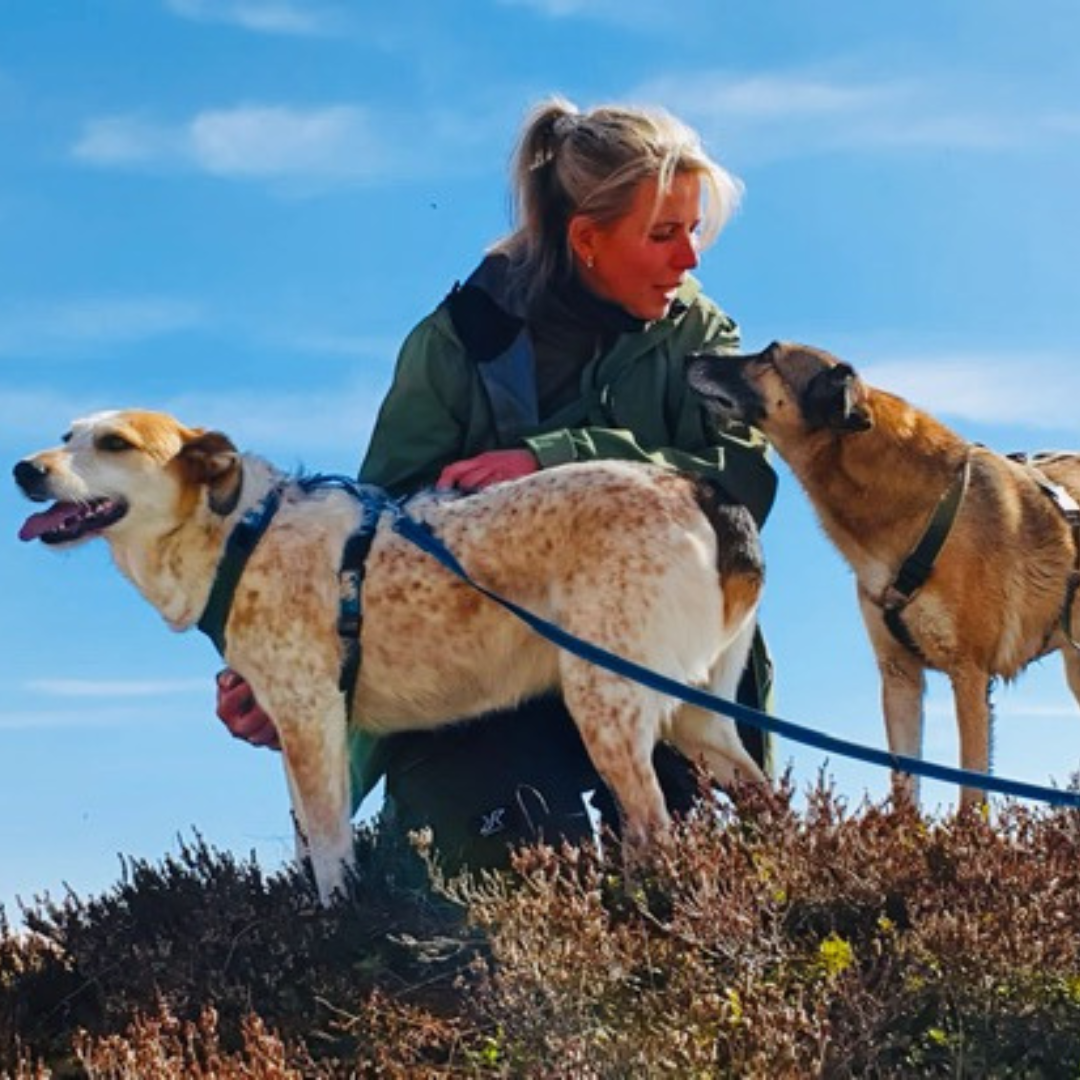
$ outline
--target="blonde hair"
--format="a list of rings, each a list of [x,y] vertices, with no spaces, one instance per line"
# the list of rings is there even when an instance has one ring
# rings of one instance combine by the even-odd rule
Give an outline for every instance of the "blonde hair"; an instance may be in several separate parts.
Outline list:
[[[512,160],[511,179],[516,228],[492,248],[509,256],[514,285],[528,300],[545,290],[560,273],[567,272],[571,264],[568,234],[569,219],[578,214],[586,215],[603,227],[627,214],[640,183],[655,178],[659,193],[666,192],[675,174],[690,172],[700,175],[705,191],[700,237],[702,248],[712,243],[739,203],[743,185],[708,155],[697,132],[663,109],[605,105],[583,112],[563,97],[553,96],[536,105],[527,117]]]

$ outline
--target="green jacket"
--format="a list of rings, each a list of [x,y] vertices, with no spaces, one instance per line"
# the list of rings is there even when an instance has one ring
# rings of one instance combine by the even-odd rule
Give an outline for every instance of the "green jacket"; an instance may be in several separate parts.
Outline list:
[[[544,468],[569,462],[615,458],[651,462],[710,477],[762,524],[772,506],[777,480],[766,456],[767,444],[760,432],[741,425],[720,430],[688,387],[684,374],[685,357],[695,351],[736,352],[739,344],[738,326],[688,278],[668,317],[617,338],[611,348],[582,368],[579,400],[540,421],[537,415],[534,358],[526,324],[505,291],[504,260],[490,256],[466,282],[467,298],[480,299],[481,330],[496,329],[482,341],[463,344],[454,293],[411,331],[400,351],[393,382],[381,407],[359,478],[400,496],[434,483],[444,466],[495,448],[528,447]],[[379,741],[354,730],[352,748],[354,812],[385,771],[386,755],[378,750]]]
[[[445,465],[490,450],[513,446],[530,448],[544,468],[568,462],[614,458],[649,461],[714,478],[732,498],[749,508],[760,525],[764,522],[775,495],[776,475],[766,459],[766,441],[758,432],[740,425],[721,431],[707,415],[684,377],[685,356],[696,351],[735,352],[739,345],[738,327],[690,278],[681,289],[672,314],[636,333],[623,333],[609,350],[583,367],[579,400],[540,421],[536,416],[532,358],[523,324],[514,344],[498,356],[478,361],[465,349],[446,301],[414,328],[401,348],[393,383],[382,405],[359,478],[402,495],[434,482]],[[498,308],[503,302],[499,274],[487,274],[483,285]],[[512,421],[499,424],[500,401],[508,395],[517,401]],[[502,308],[511,335],[515,316]],[[504,375],[490,376],[502,364]],[[493,266],[490,258],[480,270]]]

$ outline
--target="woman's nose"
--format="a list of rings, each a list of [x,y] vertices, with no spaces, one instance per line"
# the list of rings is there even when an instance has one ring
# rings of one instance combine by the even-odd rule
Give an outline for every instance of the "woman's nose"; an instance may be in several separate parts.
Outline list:
[[[697,267],[700,260],[697,239],[691,234],[685,234],[676,248],[677,265],[683,270],[691,270]]]

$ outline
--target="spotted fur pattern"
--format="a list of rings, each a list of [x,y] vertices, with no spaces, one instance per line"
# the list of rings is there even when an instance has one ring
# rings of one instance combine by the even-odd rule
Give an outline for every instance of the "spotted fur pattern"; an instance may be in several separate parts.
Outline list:
[[[334,488],[307,493],[286,482],[281,507],[246,566],[226,626],[227,662],[246,678],[279,730],[302,856],[310,857],[320,893],[327,902],[341,885],[352,854],[346,733],[348,722],[376,733],[431,728],[505,707],[556,688],[561,690],[597,769],[615,793],[624,817],[626,842],[636,851],[664,834],[670,821],[650,759],[657,740],[667,739],[724,785],[764,779],[728,719],[678,703],[558,650],[400,537],[383,520],[372,544],[363,591],[362,666],[350,718],[338,687],[342,651],[336,630],[339,565],[343,544],[359,520],[353,497]],[[721,505],[694,480],[651,466],[609,462],[558,467],[463,498],[426,495],[412,500],[409,512],[430,524],[476,580],[564,629],[677,680],[732,697],[748,653],[763,576],[757,537],[746,511]],[[205,606],[223,547],[236,522],[284,477],[264,460],[239,453],[224,435],[186,427],[165,414],[129,410],[98,414],[75,422],[64,444],[20,461],[15,476],[30,497],[84,506],[102,498],[126,511],[100,532],[124,573],[176,631],[195,625]]]

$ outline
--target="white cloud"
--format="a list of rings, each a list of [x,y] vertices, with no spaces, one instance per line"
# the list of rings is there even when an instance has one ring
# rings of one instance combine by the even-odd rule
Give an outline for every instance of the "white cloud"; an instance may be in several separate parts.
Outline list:
[[[302,391],[284,388],[272,393],[260,388],[258,409],[251,409],[251,389],[226,392],[176,395],[154,406],[165,409],[191,424],[223,430],[243,449],[270,456],[284,469],[305,468],[327,469],[354,475],[386,387],[356,382],[332,385],[325,382],[320,390]]]
[[[291,3],[286,0],[166,0],[166,7],[180,17],[196,21],[228,24],[259,33],[306,36],[330,34],[336,28],[337,18],[332,10],[314,5],[310,0],[299,3]]]
[[[1001,424],[1038,429],[1068,429],[1075,426],[1075,404],[1080,391],[1080,355],[1027,354],[1021,364],[1012,356],[950,354],[937,357],[922,355],[917,358],[898,357],[862,366],[859,371],[870,384],[885,389],[937,414],[973,422]]]
[[[178,129],[171,129],[157,125],[138,116],[106,116],[92,119],[85,124],[81,136],[71,151],[75,158],[92,164],[112,165],[149,163],[181,156],[183,152],[183,132]]]
[[[498,0],[503,6],[531,8],[549,17],[560,18],[584,14],[602,14],[612,9],[613,4],[586,0]]]
[[[1077,704],[1063,684],[1061,691],[1061,699],[1056,701],[1027,701],[1024,695],[1007,696],[999,692],[993,703],[994,718],[1011,722],[1019,720],[1044,721],[1061,721],[1074,724],[1077,718]],[[940,697],[928,699],[925,705],[925,714],[927,719],[950,721],[955,720],[955,703],[950,691],[943,689]],[[950,737],[954,735],[953,730],[946,725],[945,730]],[[955,745],[955,738],[951,738],[949,745]]]
[[[353,473],[380,400],[387,387],[400,340],[393,336],[361,335],[260,326],[239,330],[253,347],[346,361],[338,369],[345,383],[332,379],[333,364],[314,390],[280,387],[275,393],[259,388],[259,408],[253,411],[250,386],[132,399],[123,363],[102,366],[92,388],[64,388],[63,381],[54,377],[49,383],[29,378],[25,361],[78,362],[116,347],[212,325],[209,315],[184,300],[161,298],[108,298],[49,302],[23,301],[0,307],[0,441],[20,453],[56,437],[73,419],[101,409],[133,406],[161,409],[195,425],[218,427],[234,436],[246,450],[293,455],[280,461],[284,468],[293,466],[297,455],[318,455],[338,462],[341,470]],[[172,385],[192,385],[190,381],[178,380]]]
[[[662,102],[697,125],[712,145],[724,148],[725,160],[764,161],[841,151],[861,152],[948,148],[952,150],[984,151],[1027,145],[1050,130],[1050,119],[1024,113],[1022,105],[1004,107],[976,85],[957,78],[924,78],[918,82],[886,75],[863,76],[830,72],[783,71],[747,76],[718,70],[664,77],[638,85],[627,95],[636,100]],[[1063,130],[1064,118],[1056,118],[1057,130]]]
[[[337,334],[326,332],[292,334],[287,342],[289,348],[300,353],[312,353],[349,359],[369,360],[373,358],[389,359],[396,356],[401,346],[401,338],[389,336]]]
[[[385,163],[367,112],[356,106],[339,105],[307,110],[278,106],[255,106],[205,112],[195,117],[187,128],[190,156],[204,171],[223,176],[282,176],[299,175],[361,177],[381,173]]]
[[[39,388],[28,389],[0,384],[0,444],[14,446],[17,453],[25,453],[49,441],[54,441],[66,428],[72,419],[98,410],[100,403],[76,393],[61,393],[51,389]]]
[[[1044,116],[1042,122],[1044,128],[1051,133],[1069,135],[1069,136],[1080,135],[1080,112],[1067,112],[1055,111]]]
[[[129,343],[190,329],[202,324],[204,316],[198,305],[184,299],[148,296],[144,297],[91,297],[48,304],[30,302],[10,303],[0,310],[0,357],[9,356],[20,358],[54,354],[79,346]]]
[[[910,96],[910,87],[905,84],[844,84],[826,79],[797,75],[766,75],[738,78],[715,73],[690,76],[684,92],[695,110],[715,112],[739,118],[762,119],[803,118],[814,115],[824,116],[851,115],[867,112]],[[656,84],[656,93],[664,93],[665,87],[663,82]]]
[[[188,718],[163,708],[147,709],[146,705],[132,706],[106,706],[91,708],[73,703],[69,708],[46,709],[0,710],[0,730],[36,730],[74,728],[80,729],[137,725],[144,727],[149,722],[187,722]],[[208,685],[213,686],[203,679],[204,694]]]
[[[577,18],[589,21],[615,24],[622,31],[629,29],[647,33],[651,39],[679,37],[686,33],[686,28],[716,16],[716,0],[684,0],[679,9],[679,19],[672,19],[667,5],[657,0],[497,0],[502,6],[530,9],[542,17],[559,20]]]
[[[882,118],[870,117],[839,136],[836,143],[839,148],[932,149],[991,151],[1017,147],[1031,140],[1031,133],[1020,120],[963,111],[936,116],[929,111],[908,117],[901,112]]]
[[[374,178],[404,167],[393,140],[382,137],[381,131],[394,129],[392,120],[383,116],[381,130],[369,110],[356,105],[341,104],[307,108],[278,105],[244,105],[231,108],[204,110],[181,124],[154,123],[141,116],[110,116],[88,120],[71,151],[76,160],[103,167],[191,168],[223,178],[332,182]]]
[[[37,705],[0,709],[0,731],[111,728],[137,726],[144,729],[148,724],[189,724],[192,713],[204,715],[214,695],[214,678],[208,672],[196,688],[193,679],[190,687],[182,691],[168,690],[170,684],[162,683],[163,693],[154,700],[153,693],[120,695],[120,700],[105,701],[106,694],[89,694],[81,699],[75,694],[66,694],[51,707],[42,708]],[[194,700],[198,689],[203,701]],[[180,699],[189,696],[191,700],[186,702]]]
[[[275,390],[258,388],[258,409],[252,409],[252,387],[152,396],[132,401],[130,391],[119,392],[111,386],[100,386],[91,391],[56,392],[50,388],[0,385],[0,447],[10,447],[15,455],[55,440],[74,418],[107,408],[140,407],[168,411],[186,423],[225,431],[242,449],[270,456],[284,469],[307,467],[354,474],[390,376],[388,367],[384,378],[338,384],[324,380],[318,390],[302,391],[285,387]]]
[[[11,300],[0,305],[0,366],[6,358],[22,361],[29,357],[82,358],[89,348],[99,352],[101,346],[119,346],[190,331],[210,328],[214,318],[198,303],[178,297],[118,296],[110,297],[88,297],[48,301],[32,299]],[[238,332],[258,347],[387,364],[397,355],[401,339],[391,335],[352,334],[275,325],[263,317],[254,326],[240,327]]]
[[[26,688],[33,693],[66,698],[103,698],[160,697],[191,693],[198,693],[205,696],[207,692],[206,678],[175,680],[97,680],[50,678],[27,681]]]

